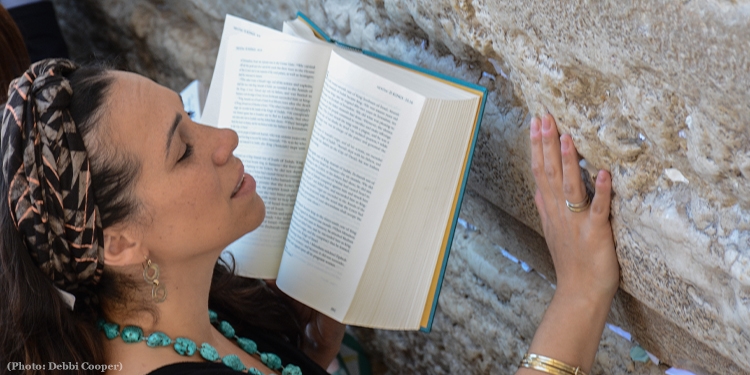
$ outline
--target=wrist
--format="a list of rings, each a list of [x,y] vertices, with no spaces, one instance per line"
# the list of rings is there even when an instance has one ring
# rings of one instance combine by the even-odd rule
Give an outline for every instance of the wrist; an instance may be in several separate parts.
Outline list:
[[[590,372],[602,333],[611,305],[612,297],[605,294],[583,293],[579,290],[558,287],[532,342],[529,352],[559,360],[575,367],[580,366],[586,373]]]
[[[552,303],[560,304],[567,306],[571,309],[576,309],[602,313],[606,316],[611,306],[617,288],[598,288],[595,286],[573,286],[560,282],[557,287],[553,296]]]
[[[605,323],[611,307],[613,296],[608,294],[583,293],[579,290],[561,289],[556,290],[552,300],[547,311],[552,311],[563,319],[571,321],[579,321],[586,322],[592,329],[599,325],[603,327]]]

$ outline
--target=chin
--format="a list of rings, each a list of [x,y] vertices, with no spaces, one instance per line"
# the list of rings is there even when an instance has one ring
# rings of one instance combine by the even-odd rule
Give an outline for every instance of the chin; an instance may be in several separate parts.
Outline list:
[[[250,212],[250,216],[248,219],[249,228],[248,233],[258,228],[262,223],[266,215],[266,211],[264,202],[260,196],[256,192],[253,206]]]

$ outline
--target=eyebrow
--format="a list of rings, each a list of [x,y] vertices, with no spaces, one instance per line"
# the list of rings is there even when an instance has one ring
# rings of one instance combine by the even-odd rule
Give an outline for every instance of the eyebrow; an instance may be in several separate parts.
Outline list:
[[[165,158],[168,158],[170,148],[172,140],[178,126],[182,119],[182,115],[179,113],[177,113],[169,130],[167,136],[166,150],[166,154]]]

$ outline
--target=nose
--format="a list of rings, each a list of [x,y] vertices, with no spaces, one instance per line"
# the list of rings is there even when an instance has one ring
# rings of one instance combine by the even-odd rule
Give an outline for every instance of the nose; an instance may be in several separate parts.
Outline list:
[[[214,128],[212,129],[216,132],[215,136],[217,141],[216,143],[216,147],[212,155],[213,162],[217,165],[223,165],[229,160],[233,152],[236,148],[239,142],[237,133],[234,130],[222,128],[218,129]]]

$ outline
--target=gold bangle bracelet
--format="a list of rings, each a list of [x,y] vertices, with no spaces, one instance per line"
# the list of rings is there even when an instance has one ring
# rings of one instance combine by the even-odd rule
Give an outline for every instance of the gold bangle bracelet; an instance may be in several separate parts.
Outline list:
[[[578,367],[573,367],[563,362],[550,358],[530,353],[526,353],[521,362],[520,367],[528,368],[554,375],[586,375],[585,372]]]

